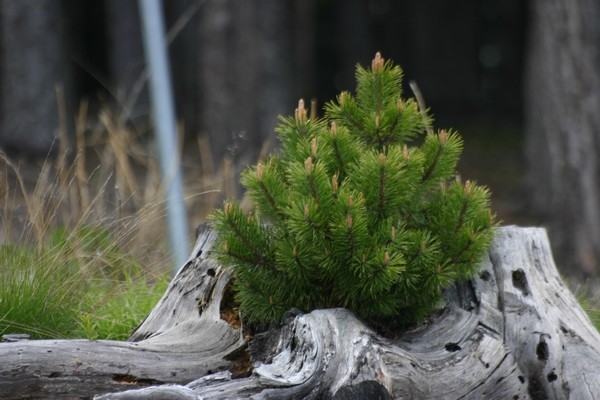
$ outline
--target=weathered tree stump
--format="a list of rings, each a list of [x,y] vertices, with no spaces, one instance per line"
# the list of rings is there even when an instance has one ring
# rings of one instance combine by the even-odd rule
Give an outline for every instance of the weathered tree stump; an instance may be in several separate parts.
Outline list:
[[[177,274],[163,298],[127,342],[70,340],[20,341],[0,344],[0,398],[85,398],[97,394],[96,399],[221,399],[244,398],[306,399],[317,398],[348,399],[591,399],[600,396],[600,336],[558,275],[545,231],[540,228],[505,227],[500,229],[477,278],[457,285],[446,292],[447,307],[424,324],[393,339],[380,336],[345,309],[318,310],[305,314],[289,311],[281,326],[255,336],[248,344],[234,318],[222,314],[221,306],[230,276],[228,270],[207,259],[215,233],[205,228],[200,234],[191,259]],[[244,375],[243,367],[248,365],[248,353],[253,363],[253,370]]]

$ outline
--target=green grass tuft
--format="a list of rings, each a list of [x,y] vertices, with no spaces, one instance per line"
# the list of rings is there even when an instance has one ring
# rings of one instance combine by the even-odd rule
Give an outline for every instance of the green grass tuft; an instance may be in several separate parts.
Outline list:
[[[166,273],[153,277],[134,259],[118,247],[106,229],[85,227],[67,235],[64,229],[58,229],[51,234],[48,245],[34,247],[14,245],[3,245],[0,250],[0,334],[15,333],[28,333],[34,339],[51,338],[126,339],[134,327],[140,323],[160,298],[168,286],[169,277]]]

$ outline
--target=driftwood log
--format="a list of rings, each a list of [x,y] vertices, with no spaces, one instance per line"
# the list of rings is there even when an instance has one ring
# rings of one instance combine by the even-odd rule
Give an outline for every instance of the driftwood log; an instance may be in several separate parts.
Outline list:
[[[208,259],[215,232],[202,228],[190,260],[181,269],[158,304],[127,342],[74,340],[18,341],[0,344],[0,399],[46,398],[147,399],[233,399],[237,398],[302,399],[600,399],[600,336],[561,279],[555,267],[546,233],[542,228],[505,227],[500,229],[478,276],[447,291],[445,308],[422,325],[393,339],[380,336],[345,309],[317,310],[306,314],[290,311],[280,325],[247,340],[229,304],[227,287],[230,277],[228,270]]]

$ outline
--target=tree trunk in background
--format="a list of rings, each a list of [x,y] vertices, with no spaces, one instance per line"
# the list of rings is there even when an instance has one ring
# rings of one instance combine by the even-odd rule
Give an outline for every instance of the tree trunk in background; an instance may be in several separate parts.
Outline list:
[[[531,189],[531,206],[547,222],[558,262],[563,268],[563,272],[572,274],[580,270],[587,275],[600,272],[600,136],[600,7],[596,0],[534,0],[531,4],[531,22],[525,88],[526,100],[526,154],[529,162],[528,183]]]
[[[262,144],[274,128],[277,114],[291,114],[295,106],[289,97],[290,68],[289,43],[288,3],[277,0],[265,0],[250,2],[243,0],[206,1],[200,12],[200,66],[199,89],[201,97],[199,115],[203,135],[209,138],[215,167],[219,166],[225,157],[235,158],[237,165],[243,166],[254,161]]]
[[[107,21],[110,22],[106,25],[107,37],[108,67],[110,79],[110,89],[116,97],[118,104],[124,112],[124,117],[134,120],[143,116],[147,119],[149,115],[148,81],[144,77],[146,64],[143,51],[139,11],[137,1],[106,0],[105,4]]]
[[[227,69],[229,62],[228,58],[232,51],[228,48],[227,31],[232,29],[231,13],[229,5],[230,1],[226,1],[208,2],[204,5],[200,18],[199,33],[201,46],[198,50],[200,54],[199,85],[202,106],[199,110],[201,125],[201,135],[209,140],[210,152],[215,160],[220,160],[226,153],[225,149],[230,136],[228,125],[229,118],[233,121],[234,117],[231,107],[233,100],[228,81],[230,75]],[[213,167],[218,167],[218,162],[214,160]]]
[[[54,0],[14,1],[5,0],[0,2],[0,146],[45,155],[50,149],[56,136],[58,125],[58,114],[56,92],[56,85],[62,85],[68,89],[67,70],[61,3]]]
[[[199,111],[201,107],[199,102],[201,88],[198,87],[199,53],[200,39],[198,29],[200,16],[204,11],[206,1],[200,0],[170,0],[164,2],[166,25],[170,35],[169,53],[171,62],[172,80],[175,99],[177,106],[178,122],[182,122],[185,135],[189,138],[194,138],[199,134],[200,128]]]

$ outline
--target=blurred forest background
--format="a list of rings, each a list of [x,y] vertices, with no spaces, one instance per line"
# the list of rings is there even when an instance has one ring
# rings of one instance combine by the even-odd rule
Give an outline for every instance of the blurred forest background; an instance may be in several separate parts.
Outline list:
[[[600,144],[600,7],[594,0],[400,0],[167,0],[164,4],[177,113],[181,132],[186,193],[211,192],[187,201],[190,228],[202,221],[210,207],[219,204],[223,196],[242,196],[236,181],[240,170],[257,160],[263,150],[275,147],[273,130],[278,116],[291,114],[299,98],[316,99],[320,108],[342,90],[353,90],[355,64],[369,65],[376,50],[403,67],[405,77],[404,96],[413,96],[408,81],[416,81],[435,118],[435,127],[457,129],[466,141],[460,171],[463,176],[491,187],[494,208],[504,222],[548,226],[559,268],[567,275],[588,278],[600,273],[600,166],[597,156]],[[130,148],[124,160],[136,172],[144,166],[135,152],[142,143],[150,160],[154,155],[145,65],[137,0],[0,0],[0,146],[11,159],[20,159],[23,166],[38,166],[52,149],[54,158],[71,147],[71,158],[84,148],[91,171],[104,160],[97,147],[104,140],[120,141]],[[131,191],[133,200],[136,184],[126,179],[118,188]],[[37,169],[29,177],[34,184]],[[142,178],[137,186],[148,185]]]

